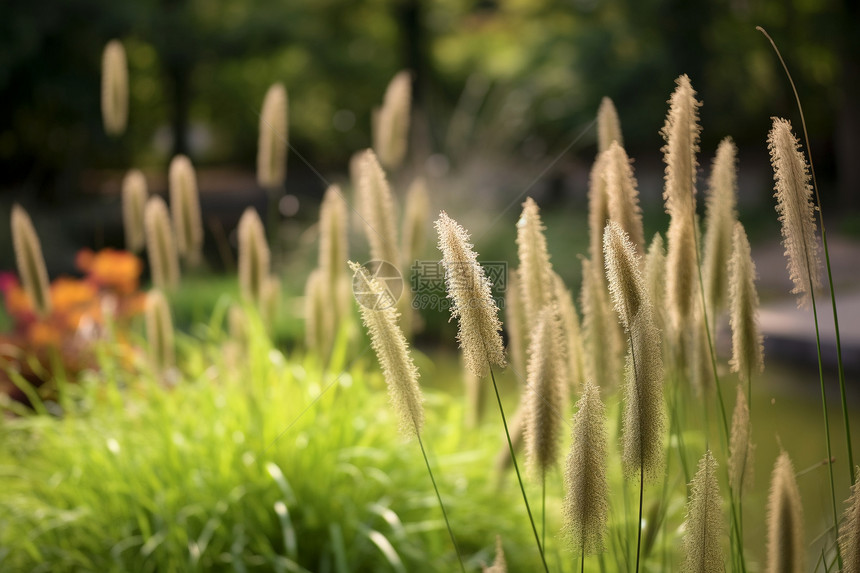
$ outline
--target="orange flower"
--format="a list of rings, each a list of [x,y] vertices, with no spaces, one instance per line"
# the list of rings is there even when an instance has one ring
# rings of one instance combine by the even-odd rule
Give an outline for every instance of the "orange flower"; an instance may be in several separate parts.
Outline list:
[[[142,261],[130,252],[107,248],[94,253],[88,249],[81,250],[77,256],[77,262],[78,268],[87,273],[89,279],[100,287],[113,290],[119,294],[131,294],[138,289],[139,279],[142,269]]]
[[[49,347],[47,346],[59,347],[64,337],[63,331],[57,326],[49,322],[34,322],[29,328],[27,332],[27,337],[30,348]]]

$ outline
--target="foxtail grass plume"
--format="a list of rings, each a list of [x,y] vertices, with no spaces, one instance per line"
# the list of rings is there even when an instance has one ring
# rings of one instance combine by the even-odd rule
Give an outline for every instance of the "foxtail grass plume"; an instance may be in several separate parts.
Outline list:
[[[585,353],[579,319],[572,295],[558,274],[553,273],[554,283],[553,299],[561,321],[562,335],[565,347],[565,353],[568,365],[568,378],[571,388],[580,388],[585,378],[583,359]]]
[[[280,308],[282,289],[281,280],[275,276],[270,276],[265,279],[261,295],[260,314],[268,328],[272,327],[280,312]]]
[[[389,169],[396,169],[402,162],[407,152],[410,121],[412,89],[410,72],[405,70],[396,74],[387,87],[384,97],[382,107],[377,110],[373,118],[373,147],[382,165]]]
[[[37,313],[43,316],[50,314],[52,307],[48,276],[39,238],[27,213],[20,205],[15,204],[12,209],[11,216],[11,228],[17,267],[25,291],[31,299],[34,308]]]
[[[729,483],[733,491],[741,495],[753,485],[753,460],[755,448],[751,440],[751,427],[749,407],[742,387],[738,384],[736,401],[732,419],[728,463]]]
[[[384,172],[372,150],[367,150],[360,157],[358,165],[359,181],[357,191],[357,199],[359,212],[363,220],[363,227],[370,246],[371,256],[374,260],[386,261],[396,266],[400,260],[398,250],[395,205],[393,196]]]
[[[747,237],[741,222],[735,222],[732,244],[732,253],[729,263],[729,281],[730,321],[732,332],[732,356],[730,363],[731,370],[737,373],[742,381],[748,381],[752,373],[763,370],[763,346],[756,319],[759,301],[755,285],[756,271]]]
[[[158,196],[152,196],[147,201],[145,208],[144,219],[148,257],[153,285],[158,289],[165,291],[175,289],[179,284],[179,262],[172,228],[167,207],[163,199]]]
[[[318,357],[326,357],[334,335],[331,320],[332,316],[331,309],[331,302],[328,297],[330,293],[330,283],[326,278],[323,269],[314,269],[309,275],[306,283],[304,296],[305,338],[307,348],[313,351]]]
[[[671,326],[677,344],[686,322],[691,315],[698,272],[697,267],[695,216],[695,185],[699,136],[698,108],[701,104],[695,98],[695,93],[687,76],[683,75],[676,80],[677,86],[669,101],[670,109],[661,133],[667,143],[662,149],[666,165],[664,198],[667,212],[670,216],[670,223],[667,235],[668,245],[666,274],[667,290],[667,304]]]
[[[425,248],[430,213],[429,200],[426,184],[423,178],[417,177],[409,187],[406,197],[402,230],[402,241],[401,252],[402,256],[401,267],[405,273],[409,273],[412,267],[421,256]],[[405,334],[409,337],[415,329],[416,313],[412,306],[413,302],[411,292],[408,292],[398,300],[401,314],[401,325]]]
[[[341,276],[345,276],[344,270],[348,255],[348,220],[347,205],[344,199],[339,186],[333,184],[325,192],[320,208],[320,222],[319,267],[332,285],[337,284]]]
[[[501,537],[497,535],[496,540],[496,551],[494,561],[492,565],[488,567],[486,566],[482,567],[482,573],[507,573],[507,566],[504,552]]]
[[[199,194],[195,170],[190,160],[185,155],[177,155],[172,160],[169,169],[169,183],[170,203],[176,239],[177,251],[188,263],[195,264],[200,261],[204,236]]]
[[[398,325],[398,312],[392,305],[382,309],[377,305],[360,304],[359,308],[363,323],[367,329],[386,381],[391,401],[400,419],[401,430],[406,434],[414,435],[420,432],[424,422],[423,401],[418,381],[419,373],[408,351],[408,344]],[[379,298],[385,296],[383,286],[362,267],[351,261],[350,265],[360,286],[360,292]]]
[[[588,201],[589,253],[589,259],[593,262],[591,266],[595,273],[595,279],[602,288],[605,283],[603,252],[603,233],[606,223],[610,219],[608,198],[605,179],[603,175],[606,162],[606,155],[600,154],[595,160],[590,172],[589,178]]]
[[[520,290],[525,312],[525,316],[535,318],[545,306],[551,302],[553,285],[552,272],[544,230],[537,204],[530,196],[523,204],[522,213],[517,223],[517,244],[520,264],[519,268]]]
[[[680,571],[687,573],[724,573],[724,559],[721,544],[721,539],[723,534],[721,500],[716,472],[717,463],[709,449],[699,462],[697,471],[690,485],[690,496],[687,506],[687,514],[684,526],[684,559]]]
[[[645,257],[644,272],[647,289],[651,300],[655,325],[662,332],[665,328],[664,300],[666,293],[665,273],[666,269],[666,255],[662,236],[657,232],[651,242]]]
[[[846,508],[843,516],[843,524],[840,530],[839,545],[843,562],[842,573],[860,573],[860,486],[856,481],[851,489],[851,494],[846,503]]]
[[[618,142],[613,142],[605,153],[603,175],[608,202],[609,218],[617,222],[628,235],[639,254],[644,253],[644,235],[641,209],[639,203],[637,184],[630,161],[625,151]]]
[[[105,131],[108,135],[115,136],[121,135],[126,129],[128,114],[129,88],[128,83],[128,69],[126,55],[123,45],[119,40],[112,40],[106,44],[102,56],[101,105],[103,123]]]
[[[798,301],[800,307],[806,306],[809,302],[813,289],[820,287],[820,252],[817,238],[809,170],[798,140],[794,135],[789,121],[781,118],[773,118],[773,124],[768,137],[768,143],[774,175],[777,204],[776,208],[782,227],[783,244],[788,261],[788,269],[795,286],[791,293],[802,295]]]
[[[527,321],[522,301],[522,296],[518,269],[509,269],[505,295],[505,324],[508,341],[508,351],[512,367],[515,372],[524,372],[526,362],[526,335],[525,330]]]
[[[728,295],[729,283],[727,269],[732,247],[732,236],[736,219],[737,185],[736,161],[737,149],[731,138],[727,137],[720,142],[713,164],[706,203],[705,230],[703,245],[702,273],[708,313],[714,326],[718,312],[725,308]]]
[[[613,142],[616,142],[623,147],[623,141],[619,118],[616,109],[612,100],[604,96],[598,109],[597,120],[598,152],[601,153],[607,150]]]
[[[239,276],[240,292],[243,298],[252,302],[259,307],[262,301],[265,284],[270,272],[270,251],[266,239],[263,225],[254,207],[249,207],[244,211],[238,225],[239,261]]]
[[[768,545],[767,573],[802,573],[806,566],[803,511],[793,465],[787,453],[783,451],[776,460],[771,478],[767,517]]]
[[[606,466],[607,462],[607,435],[605,427],[605,408],[599,396],[598,387],[591,381],[587,381],[577,405],[577,411],[573,418],[572,443],[566,461],[564,476],[565,495],[562,507],[563,531],[573,550],[589,554],[603,552],[605,541],[609,508]]]
[[[622,340],[620,335],[621,330],[611,308],[607,289],[605,287],[605,277],[602,267],[599,272],[594,268],[595,262],[583,258],[582,265],[582,277],[581,306],[583,310],[583,337],[585,352],[584,370],[586,379],[594,380],[602,389],[616,387],[620,379],[619,363],[621,359]]]
[[[537,475],[543,475],[557,462],[562,419],[565,410],[563,401],[567,380],[559,323],[554,309],[549,305],[539,313],[531,336],[527,374],[527,407],[528,417],[525,428],[527,458],[530,466]]]
[[[652,314],[652,306],[646,290],[635,248],[619,225],[611,221],[606,227],[604,235],[604,246],[606,265],[606,274],[615,308],[620,320],[628,334],[629,340],[625,377],[624,410],[622,429],[623,454],[622,458],[625,474],[630,477],[639,470],[650,478],[656,478],[662,469],[663,455],[663,440],[665,429],[665,414],[663,408],[663,375],[662,354],[659,333],[654,325]]]
[[[501,324],[498,318],[498,307],[491,293],[491,285],[478,261],[467,231],[443,211],[435,223],[443,264],[448,297],[451,301],[451,316],[459,321],[458,341],[464,353],[467,367],[479,378],[483,378],[491,365],[505,366],[504,348],[500,333]]]
[[[124,177],[121,190],[123,223],[125,235],[125,243],[126,249],[134,253],[139,253],[145,245],[144,214],[145,205],[148,197],[148,189],[146,180],[141,170],[131,169]]]
[[[164,295],[158,290],[154,290],[147,293],[145,307],[145,319],[147,339],[149,343],[151,360],[155,368],[161,372],[175,365],[174,332],[170,310]]]
[[[257,179],[260,186],[266,189],[274,189],[281,188],[285,183],[288,140],[288,96],[284,84],[276,83],[269,87],[265,95],[262,110],[260,116],[257,161]]]

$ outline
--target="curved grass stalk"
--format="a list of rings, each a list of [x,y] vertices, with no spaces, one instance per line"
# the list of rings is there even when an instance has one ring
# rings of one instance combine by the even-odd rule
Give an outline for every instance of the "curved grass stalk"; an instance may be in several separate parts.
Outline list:
[[[833,316],[837,350],[837,366],[846,442],[851,483],[855,483],[855,469],[845,388],[845,380],[838,315],[828,247],[826,231],[823,218],[823,212],[814,167],[806,124],[802,106],[797,90],[787,66],[779,50],[774,41],[763,27],[757,25],[756,29],[765,36],[773,48],[782,66],[792,88],[800,116],[809,163],[822,239]]]

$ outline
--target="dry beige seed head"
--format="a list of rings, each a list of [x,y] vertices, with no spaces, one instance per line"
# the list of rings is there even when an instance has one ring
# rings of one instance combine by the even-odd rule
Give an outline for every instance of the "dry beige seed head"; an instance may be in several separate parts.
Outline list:
[[[663,403],[663,372],[661,338],[651,318],[650,304],[642,306],[631,322],[630,333],[625,375],[624,406],[622,429],[622,461],[626,477],[634,478],[641,468],[647,480],[660,477],[663,468],[664,454],[663,441],[665,433],[665,415]]]
[[[126,249],[132,252],[137,253],[141,251],[145,245],[144,214],[145,205],[148,197],[148,190],[146,180],[142,172],[136,168],[128,171],[123,180],[121,193],[122,201],[122,210]]]
[[[604,96],[599,107],[597,117],[598,147],[598,152],[601,153],[607,150],[614,141],[623,147],[623,142],[619,118],[615,106],[610,98]]]
[[[662,331],[665,329],[665,322],[664,301],[666,293],[665,273],[666,267],[666,258],[663,237],[657,232],[651,242],[645,257],[644,272],[645,282],[652,304],[653,317],[656,327]]]
[[[808,305],[813,289],[820,287],[820,259],[808,165],[800,148],[800,144],[792,131],[791,123],[787,120],[773,117],[773,125],[768,137],[768,143],[774,175],[777,204],[776,208],[782,227],[783,242],[788,262],[790,276],[795,285],[792,293],[801,294],[798,304],[802,306]]]
[[[583,310],[583,336],[585,351],[585,359],[584,363],[586,379],[594,380],[600,387],[609,388],[616,387],[620,379],[620,365],[622,344],[621,331],[610,302],[608,292],[604,286],[605,276],[602,268],[596,271],[593,261],[582,259],[582,273],[583,279],[581,295],[581,306]]]
[[[501,537],[497,535],[496,540],[496,552],[494,561],[492,565],[488,567],[482,567],[483,573],[507,573],[507,568],[505,556],[501,539]]]
[[[616,221],[610,221],[606,226],[603,240],[606,275],[612,300],[620,321],[624,328],[629,332],[634,317],[643,310],[650,314],[650,304],[641,271],[640,261],[634,245],[627,234]],[[644,304],[647,308],[642,310]]]
[[[101,104],[104,129],[107,134],[113,136],[121,135],[126,129],[128,114],[128,101],[129,97],[128,74],[126,55],[123,45],[119,40],[112,40],[105,45],[102,57]]]
[[[260,117],[257,162],[257,179],[260,186],[267,189],[274,189],[282,187],[285,182],[288,141],[288,94],[282,83],[275,83],[269,87],[265,96]]]
[[[517,223],[517,242],[520,265],[520,288],[526,317],[535,317],[551,301],[552,293],[552,269],[549,259],[546,240],[544,233],[545,228],[542,223],[537,205],[530,196],[523,204],[523,211]]]
[[[644,252],[644,235],[641,210],[639,203],[637,184],[630,161],[624,149],[615,141],[604,154],[603,165],[603,175],[608,201],[609,218],[617,222],[629,236],[640,255]]]
[[[698,122],[698,108],[701,104],[695,98],[695,93],[687,76],[683,75],[676,80],[677,86],[669,101],[670,109],[661,133],[666,141],[663,151],[666,165],[666,181],[664,195],[667,213],[671,216],[669,229],[666,277],[667,285],[667,305],[676,341],[686,321],[691,315],[693,298],[698,274],[696,263],[695,197],[696,159],[700,129]]]
[[[394,199],[384,173],[372,150],[367,150],[362,155],[358,163],[359,181],[357,191],[357,199],[359,212],[363,220],[363,227],[370,246],[371,256],[374,260],[386,261],[395,266],[400,262],[397,244],[396,219]]]
[[[280,312],[280,307],[282,290],[281,279],[275,276],[268,276],[264,282],[261,296],[260,311],[261,317],[268,328],[271,329],[277,319]]]
[[[554,309],[549,304],[539,314],[530,338],[529,357],[527,372],[527,406],[528,418],[525,429],[527,457],[530,467],[542,476],[557,462],[562,417],[564,412],[563,395],[567,382],[559,323]]]
[[[325,274],[321,269],[315,269],[309,274],[305,288],[305,302],[304,306],[306,346],[323,360],[327,358],[334,336],[333,318],[331,304],[330,282],[326,279]]]
[[[177,251],[188,263],[195,264],[200,260],[204,236],[199,194],[195,171],[189,159],[183,155],[177,155],[172,160],[169,169],[169,183],[170,203],[176,239]]]
[[[508,337],[508,351],[514,371],[520,373],[525,371],[526,357],[526,316],[522,301],[522,296],[520,286],[519,271],[511,268],[508,273],[505,297],[505,324]]]
[[[339,186],[333,184],[325,192],[320,208],[320,223],[319,266],[332,284],[338,282],[340,277],[345,275],[346,262],[348,258],[348,222],[347,205],[344,199]]]
[[[359,308],[362,319],[369,333],[372,345],[376,353],[388,387],[390,399],[400,419],[401,430],[408,435],[420,433],[424,420],[422,398],[418,380],[419,373],[408,351],[408,344],[398,325],[398,313],[394,307],[380,308],[360,303]],[[365,269],[356,263],[349,262],[359,284],[359,292],[371,295],[377,298],[385,296],[383,288]]]
[[[429,214],[429,198],[426,183],[422,177],[418,177],[412,183],[407,192],[404,211],[402,234],[402,252],[404,257],[403,268],[408,269],[421,255],[425,248]]]
[[[768,554],[767,573],[801,573],[806,567],[803,512],[800,496],[795,477],[793,465],[787,453],[783,451],[776,460],[772,474],[770,492],[768,502]]]
[[[47,271],[39,239],[28,213],[19,205],[15,204],[12,209],[11,218],[11,228],[17,267],[25,291],[28,295],[37,313],[43,316],[50,314],[52,309],[50,289]]]
[[[438,246],[441,251],[448,297],[451,301],[451,316],[459,321],[458,341],[464,353],[467,366],[477,377],[483,378],[491,365],[505,366],[504,348],[500,333],[501,324],[498,318],[498,307],[492,296],[490,283],[480,265],[466,230],[442,211],[434,225],[439,239]]]
[[[741,223],[736,222],[734,227],[732,253],[729,265],[730,322],[732,330],[732,357],[730,363],[732,371],[737,372],[741,380],[747,381],[753,372],[759,372],[764,368],[762,338],[756,322],[756,317],[759,301],[755,285],[755,266],[751,256],[750,246]]]
[[[860,486],[856,480],[851,489],[851,494],[846,503],[846,508],[843,517],[843,524],[840,529],[839,546],[843,560],[843,573],[860,573]]]
[[[583,363],[584,349],[578,314],[571,293],[565,286],[563,281],[559,275],[553,272],[554,284],[553,300],[561,321],[562,333],[568,366],[568,378],[571,388],[579,388],[584,381],[584,367]]]
[[[709,316],[716,322],[716,316],[719,311],[725,308],[729,286],[727,271],[728,261],[731,254],[733,226],[737,218],[736,208],[737,186],[736,159],[737,149],[730,137],[721,140],[715,157],[709,182],[709,192],[706,200],[705,231],[703,246],[702,273]]]
[[[590,173],[588,194],[589,212],[588,218],[589,232],[589,257],[592,262],[592,267],[596,274],[595,278],[602,287],[605,283],[603,252],[603,235],[606,224],[610,217],[609,210],[609,202],[606,187],[605,179],[602,174],[605,168],[606,156],[601,153],[595,160]]]
[[[567,458],[564,474],[565,494],[562,509],[564,521],[563,532],[567,536],[572,549],[588,554],[601,552],[604,547],[609,507],[606,469],[607,455],[607,436],[605,426],[605,410],[597,386],[589,380],[585,385],[573,419],[572,442]]]
[[[145,318],[147,339],[149,343],[151,359],[155,368],[161,372],[175,365],[174,341],[174,333],[170,310],[165,298],[159,290],[152,290],[147,294],[145,306]]]
[[[373,124],[373,138],[374,148],[382,164],[389,169],[395,169],[400,166],[406,154],[408,143],[412,92],[410,72],[404,70],[395,75],[387,87],[382,106],[375,114]]]
[[[741,494],[752,486],[753,480],[753,458],[755,448],[751,440],[751,428],[749,407],[742,387],[738,384],[736,402],[732,419],[731,434],[730,438],[728,467],[729,473],[729,482],[733,491]]]
[[[241,344],[246,344],[249,337],[250,327],[248,323],[248,319],[245,312],[241,306],[237,304],[232,304],[229,309],[227,318],[228,324],[228,332],[230,339]]]
[[[248,207],[240,219],[238,226],[239,260],[239,272],[240,294],[247,300],[252,302],[259,307],[261,303],[266,280],[270,272],[270,251],[266,239],[263,225],[254,207]]]
[[[687,573],[724,573],[724,560],[721,545],[721,539],[723,534],[721,500],[716,472],[717,464],[709,449],[699,462],[697,471],[690,485],[690,496],[687,507],[687,515],[684,525],[684,559],[680,571]]]
[[[160,196],[152,196],[147,200],[144,213],[144,221],[147,249],[153,286],[161,290],[170,290],[179,286],[179,261],[166,203]]]

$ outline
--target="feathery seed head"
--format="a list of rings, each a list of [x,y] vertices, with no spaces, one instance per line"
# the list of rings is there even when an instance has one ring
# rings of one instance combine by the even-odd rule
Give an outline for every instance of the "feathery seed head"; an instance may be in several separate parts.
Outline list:
[[[319,267],[327,277],[328,281],[335,285],[344,273],[345,263],[348,258],[348,240],[347,236],[348,224],[347,206],[340,189],[338,185],[332,185],[325,192],[320,208],[320,233],[319,256]]]
[[[752,373],[763,370],[763,346],[756,319],[759,301],[755,285],[755,266],[752,260],[750,246],[741,223],[736,222],[734,227],[731,258],[729,264],[730,323],[732,331],[732,357],[730,363],[731,370],[738,373],[741,380],[746,381]]]
[[[238,225],[239,259],[239,274],[240,292],[244,298],[259,306],[262,300],[266,280],[270,272],[270,251],[266,239],[263,225],[254,207],[249,207],[244,211]]]
[[[567,383],[559,323],[553,306],[547,305],[538,315],[536,324],[530,338],[529,357],[527,372],[528,400],[527,405],[529,417],[525,429],[526,446],[529,465],[537,472],[543,474],[557,462],[562,417],[564,410],[563,397]]]
[[[774,175],[775,187],[776,207],[782,227],[783,244],[788,261],[788,269],[795,286],[791,293],[801,294],[798,304],[802,307],[808,305],[813,288],[820,288],[820,251],[816,234],[816,227],[809,169],[799,143],[792,131],[791,123],[787,120],[775,117],[768,138],[768,143]]]
[[[174,341],[174,333],[170,310],[165,298],[159,290],[152,290],[147,294],[145,306],[145,318],[147,338],[149,342],[151,359],[155,368],[161,372],[175,365]]]
[[[488,567],[486,566],[482,567],[482,573],[507,573],[507,568],[505,556],[501,539],[501,536],[496,536],[496,552],[494,561],[492,565]]]
[[[288,94],[282,83],[275,83],[269,87],[265,96],[260,117],[257,162],[257,179],[260,186],[267,189],[283,187],[286,175],[286,163],[288,143]]]
[[[606,186],[606,181],[603,176],[607,156],[601,152],[595,160],[590,172],[589,179],[588,201],[589,209],[588,219],[589,233],[589,257],[593,264],[591,265],[596,274],[595,278],[601,286],[605,284],[603,253],[603,235],[606,224],[610,218],[609,207],[609,201]]]
[[[412,183],[407,192],[404,211],[402,234],[402,251],[404,258],[404,269],[410,268],[414,261],[420,257],[425,247],[427,227],[429,215],[429,200],[426,183],[422,177],[418,177]]]
[[[145,245],[144,214],[145,205],[148,197],[148,191],[146,179],[140,170],[133,169],[128,171],[123,180],[121,193],[123,222],[126,248],[130,251],[136,253],[140,252]]]
[[[843,573],[860,573],[860,484],[856,480],[851,489],[851,495],[847,501],[843,519],[844,523],[840,528],[839,545],[843,561]]]
[[[498,318],[498,307],[491,293],[491,285],[479,263],[467,231],[443,211],[435,223],[438,239],[438,247],[441,251],[448,297],[451,301],[451,317],[459,320],[458,340],[464,353],[467,366],[477,377],[484,378],[491,364],[505,367],[504,347],[500,333],[501,324]]]
[[[553,273],[554,282],[553,303],[557,309],[561,323],[562,331],[568,366],[568,379],[571,388],[577,388],[581,386],[584,380],[584,368],[583,363],[584,349],[578,314],[571,294],[558,274]]]
[[[412,91],[411,80],[411,72],[404,70],[395,75],[387,87],[382,106],[375,115],[373,123],[373,146],[382,164],[389,169],[396,169],[402,162],[407,152],[410,119]]]
[[[161,290],[170,290],[177,287],[179,283],[179,265],[177,252],[167,206],[163,199],[159,196],[151,196],[146,203],[144,213],[144,223],[147,249],[153,286]]]
[[[666,293],[665,273],[666,269],[666,255],[662,236],[657,232],[650,243],[645,259],[644,270],[646,287],[651,301],[653,314],[656,327],[662,331],[665,327],[665,318],[663,304]]]
[[[630,238],[640,255],[644,250],[644,235],[641,209],[639,203],[637,184],[630,161],[625,151],[618,142],[613,142],[605,153],[603,175],[608,202],[609,218],[617,222]]]
[[[606,274],[613,303],[620,320],[625,329],[629,332],[634,317],[642,310],[650,315],[651,311],[650,304],[641,271],[640,261],[635,248],[628,235],[616,221],[610,221],[606,226],[603,239]]]
[[[327,357],[334,334],[332,321],[330,291],[331,283],[325,278],[325,272],[321,269],[315,269],[309,274],[305,288],[304,308],[305,320],[305,332],[306,346],[323,359]]]
[[[508,269],[507,286],[505,294],[505,324],[508,337],[508,352],[511,358],[512,368],[517,372],[525,371],[526,349],[526,317],[523,303],[518,269]]]
[[[29,296],[37,313],[43,316],[50,314],[52,307],[48,276],[39,238],[27,213],[20,205],[16,204],[12,207],[11,218],[11,228],[17,267],[25,291]]]
[[[598,110],[597,119],[598,152],[601,153],[607,150],[613,142],[616,142],[623,147],[623,142],[619,118],[613,102],[609,97],[603,97]]]
[[[730,439],[728,467],[729,473],[729,482],[733,491],[740,493],[751,488],[753,481],[753,458],[755,449],[751,439],[751,426],[749,408],[743,388],[738,384],[736,402],[733,414]]]
[[[597,386],[590,380],[585,383],[582,395],[577,404],[577,411],[573,418],[572,443],[566,461],[564,473],[565,495],[562,508],[564,523],[563,530],[573,550],[587,553],[600,553],[604,547],[609,507],[606,469],[607,455],[607,436],[605,426],[605,408],[600,399]]]
[[[419,373],[408,351],[408,344],[398,325],[398,313],[395,307],[378,308],[360,303],[359,310],[364,324],[368,331],[387,384],[391,401],[400,419],[401,430],[408,435],[418,434],[423,426],[424,418],[422,398],[418,380]],[[362,267],[356,263],[350,261],[349,266],[355,274],[355,279],[360,285],[359,292],[370,293],[378,297],[384,296],[384,289],[377,279],[373,277]]]
[[[783,451],[776,460],[771,478],[771,484],[768,502],[768,556],[767,573],[801,573],[806,565],[803,517],[802,505],[792,462],[787,453]]]
[[[177,155],[172,159],[169,169],[169,183],[170,203],[176,239],[177,252],[189,262],[194,263],[199,261],[204,237],[199,195],[195,171],[188,157],[181,155]]]
[[[583,258],[582,265],[582,275],[581,306],[583,310],[583,337],[585,352],[584,366],[586,379],[594,380],[600,387],[608,388],[616,386],[619,379],[622,342],[621,332],[609,299],[609,294],[606,289],[603,268],[595,269],[594,262]]]
[[[517,223],[517,242],[520,265],[520,289],[526,316],[535,317],[543,307],[551,301],[552,291],[552,269],[549,259],[546,240],[544,233],[545,229],[541,220],[537,204],[530,196],[523,204],[523,210],[520,218]]]
[[[687,507],[687,515],[684,526],[684,560],[680,570],[686,573],[724,573],[724,560],[721,546],[722,528],[722,514],[720,493],[716,473],[717,463],[709,449],[699,462],[697,471],[690,485],[690,497]]]
[[[105,45],[102,57],[101,106],[103,123],[105,131],[108,135],[115,136],[121,135],[126,129],[128,114],[128,96],[129,92],[128,79],[128,70],[125,50],[120,40],[112,40]]]
[[[396,266],[400,260],[397,245],[396,220],[394,199],[384,172],[372,150],[366,150],[358,160],[358,169],[359,179],[357,191],[357,200],[359,212],[363,220],[363,227],[370,246],[371,256],[374,260],[386,261]]]
[[[705,228],[702,267],[705,295],[708,306],[709,316],[716,317],[717,313],[725,307],[728,293],[727,263],[731,254],[733,226],[737,218],[736,208],[737,184],[736,161],[737,149],[731,138],[727,137],[721,141],[715,157],[709,182],[709,191],[706,203]]]

